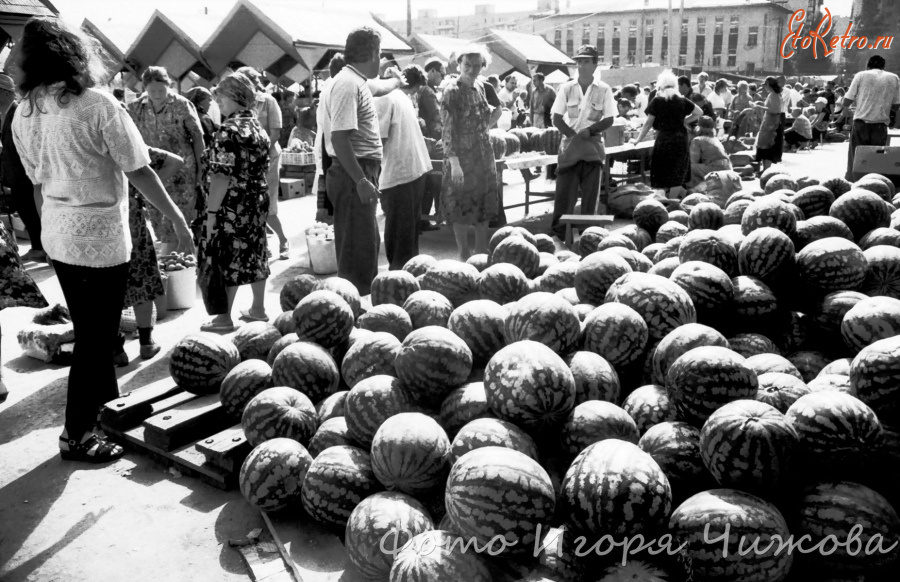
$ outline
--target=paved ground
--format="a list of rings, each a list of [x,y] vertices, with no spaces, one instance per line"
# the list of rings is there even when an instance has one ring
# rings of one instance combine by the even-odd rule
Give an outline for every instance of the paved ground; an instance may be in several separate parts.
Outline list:
[[[0,404],[0,540],[0,579],[9,582],[28,580],[44,582],[176,580],[211,581],[248,580],[248,573],[237,552],[225,543],[263,525],[261,517],[235,492],[223,492],[189,478],[170,475],[162,466],[132,453],[115,463],[97,468],[60,461],[55,443],[62,427],[67,368],[48,366],[20,354],[15,335],[32,317],[33,309],[17,308],[0,311],[3,375],[10,392],[7,402]],[[137,340],[125,345],[133,362],[119,372],[120,391],[130,391],[167,375],[167,352],[184,334],[196,330],[205,317],[200,300],[194,308],[171,315],[157,326],[154,337],[165,348],[157,358],[144,363],[137,358]],[[265,304],[271,317],[278,313],[278,293],[286,279],[309,270],[302,233],[315,217],[315,198],[305,197],[281,203],[281,216],[294,248],[290,261],[274,261]],[[816,151],[785,155],[785,164],[800,173],[824,179],[843,174],[846,163],[846,144],[829,144]],[[421,251],[443,259],[455,257],[453,234],[447,229],[422,235]],[[61,301],[62,296],[53,270],[44,265],[29,268],[50,302]],[[307,582],[321,582],[340,579],[340,559],[333,557],[313,568],[320,573],[303,576]],[[295,543],[294,553],[331,544],[316,531]],[[507,171],[507,202],[522,199],[521,175]],[[550,203],[533,206],[529,222],[535,229],[547,225]],[[249,306],[249,288],[239,291],[235,310]],[[509,221],[522,219],[522,208],[508,212]]]

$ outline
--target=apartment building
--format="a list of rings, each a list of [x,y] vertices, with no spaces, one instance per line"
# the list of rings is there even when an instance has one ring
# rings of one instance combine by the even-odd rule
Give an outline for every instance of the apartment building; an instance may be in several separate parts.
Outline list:
[[[527,32],[534,14],[554,9],[558,5],[548,0],[533,1],[521,3],[526,10],[511,12],[497,12],[494,4],[484,4],[475,6],[474,13],[457,15],[442,15],[435,9],[418,10],[417,17],[412,20],[412,33],[468,39],[480,38],[488,29]],[[392,29],[405,33],[407,26],[406,19],[386,22]]]

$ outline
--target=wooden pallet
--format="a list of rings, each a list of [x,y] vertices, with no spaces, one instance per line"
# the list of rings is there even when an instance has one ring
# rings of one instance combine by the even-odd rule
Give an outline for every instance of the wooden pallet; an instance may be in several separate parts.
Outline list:
[[[106,404],[101,415],[101,427],[109,437],[129,449],[148,456],[189,476],[196,477],[209,484],[227,490],[235,488],[240,467],[250,450],[241,426],[228,417],[216,394],[200,396],[183,391],[170,379],[164,379],[127,394]]]

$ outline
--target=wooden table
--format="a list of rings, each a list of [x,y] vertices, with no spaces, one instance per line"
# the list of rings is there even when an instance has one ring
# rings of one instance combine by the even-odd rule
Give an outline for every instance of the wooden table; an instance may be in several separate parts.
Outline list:
[[[525,215],[528,215],[531,197],[541,198],[541,201],[555,200],[555,189],[552,191],[543,191],[535,192],[531,190],[530,182],[535,178],[531,172],[531,168],[547,166],[557,163],[558,156],[554,155],[537,155],[532,156],[526,156],[511,158],[504,160],[507,169],[516,170],[520,170],[525,184],[525,202],[521,203],[504,206],[505,209],[523,207],[525,208]]]
[[[612,164],[617,161],[639,160],[640,164],[640,171],[639,178],[642,183],[646,180],[646,163],[652,153],[655,141],[649,141],[645,140],[636,145],[626,144],[606,148],[606,170],[603,177],[604,182],[600,197],[600,204],[604,207],[600,210],[605,210],[608,200],[612,170]],[[635,179],[627,175],[617,175],[626,181]]]
[[[895,138],[900,138],[900,129],[896,129],[890,128],[888,130],[888,146],[892,145],[892,140]]]

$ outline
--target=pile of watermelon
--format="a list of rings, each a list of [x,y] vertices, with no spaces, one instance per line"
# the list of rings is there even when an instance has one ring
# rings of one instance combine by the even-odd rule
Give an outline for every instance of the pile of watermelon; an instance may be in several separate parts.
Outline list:
[[[218,390],[227,411],[239,418],[254,449],[242,467],[239,484],[246,499],[263,510],[298,510],[342,535],[350,561],[367,579],[398,581],[668,581],[895,580],[900,564],[900,242],[900,200],[888,179],[871,175],[853,184],[791,176],[777,165],[762,175],[761,189],[737,192],[722,207],[701,195],[689,195],[675,211],[649,200],[635,207],[633,224],[613,232],[588,227],[571,251],[558,251],[552,239],[515,227],[500,228],[490,240],[490,252],[463,263],[419,255],[399,271],[381,272],[372,284],[371,307],[365,309],[356,289],[344,279],[294,278],[281,291],[282,313],[274,323],[244,326],[232,340],[191,337],[173,354],[172,375],[189,390]],[[458,537],[482,550],[462,551]]]
[[[490,129],[490,137],[495,159],[499,160],[508,157],[514,157],[520,153],[542,153],[548,155],[557,155],[562,136],[558,129],[554,128],[540,129],[529,127],[527,128],[514,128],[507,132],[500,129]]]

